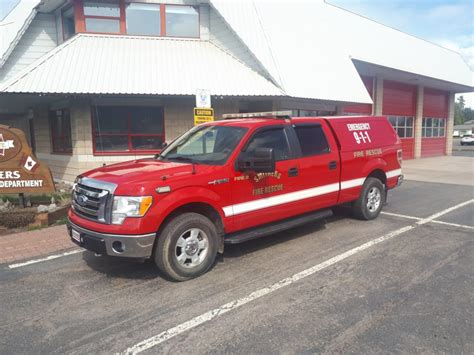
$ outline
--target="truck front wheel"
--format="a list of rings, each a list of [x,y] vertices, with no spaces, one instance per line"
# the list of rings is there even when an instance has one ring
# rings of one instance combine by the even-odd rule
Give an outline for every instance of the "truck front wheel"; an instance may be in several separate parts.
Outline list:
[[[356,218],[363,220],[371,220],[376,218],[380,214],[383,204],[385,200],[385,196],[386,192],[384,186],[380,180],[376,178],[370,177],[366,179],[366,180],[362,188],[362,190],[358,200],[355,201],[352,205],[353,213]]]
[[[197,213],[184,213],[170,220],[159,235],[154,254],[155,262],[159,269],[169,278],[176,281],[184,281],[198,276],[206,272],[214,263],[217,254],[218,246],[218,234],[215,226],[209,219],[202,215]]]

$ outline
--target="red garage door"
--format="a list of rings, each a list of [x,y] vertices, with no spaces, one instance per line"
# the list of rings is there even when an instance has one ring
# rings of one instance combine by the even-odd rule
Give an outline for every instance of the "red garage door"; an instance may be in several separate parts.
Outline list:
[[[348,115],[371,115],[372,113],[372,105],[370,104],[356,104],[354,105],[349,105],[344,107],[344,113]],[[373,98],[373,78],[371,77],[365,76],[361,76],[361,78],[371,98]]]
[[[448,106],[449,94],[446,92],[433,89],[425,88],[424,93],[423,119],[422,128],[421,157],[429,157],[445,155],[446,151],[446,124],[448,113]]]
[[[416,86],[409,85],[401,83],[389,81],[384,81],[383,104],[382,114],[388,116],[392,125],[401,139],[403,152],[403,159],[414,159],[414,119],[416,108]]]

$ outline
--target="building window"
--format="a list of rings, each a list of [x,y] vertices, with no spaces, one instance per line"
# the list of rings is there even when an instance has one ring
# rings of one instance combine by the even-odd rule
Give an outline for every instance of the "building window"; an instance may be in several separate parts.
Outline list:
[[[395,130],[400,138],[412,138],[413,136],[413,117],[405,116],[389,116],[389,120]]]
[[[76,33],[75,28],[75,23],[74,10],[72,6],[62,12],[62,17],[63,35],[63,39],[66,40],[70,38]]]
[[[423,118],[422,129],[422,137],[444,137],[445,135],[445,124],[446,120],[442,118]]]
[[[322,154],[329,153],[329,146],[325,135],[321,126],[319,125],[296,125],[295,129],[301,149],[303,157]]]
[[[61,110],[55,110],[50,112],[50,127],[51,135],[52,149],[53,153],[72,153],[71,127],[69,110],[65,109]]]
[[[160,36],[161,32],[161,15],[160,4],[129,3],[126,8],[126,26],[127,34],[134,35],[145,35]]]
[[[120,33],[120,20],[121,22],[120,8],[119,4],[105,1],[101,2],[95,1],[84,1],[84,12],[85,28],[87,32],[106,33]]]
[[[155,152],[160,149],[165,139],[164,134],[164,117],[162,107],[131,107],[109,106],[98,106],[93,108],[93,130],[94,152],[99,153],[140,153]]]
[[[193,6],[171,5],[166,5],[166,36],[177,37],[199,37],[199,13],[197,9]]]
[[[109,0],[77,0],[74,7],[67,10],[69,15],[68,32],[65,37],[69,35],[70,29],[77,26],[78,32],[85,32],[115,34],[119,34],[178,37],[199,38],[200,32],[200,22],[199,6],[158,4],[145,1]],[[75,14],[77,23],[73,23]],[[66,22],[64,16],[62,22]]]

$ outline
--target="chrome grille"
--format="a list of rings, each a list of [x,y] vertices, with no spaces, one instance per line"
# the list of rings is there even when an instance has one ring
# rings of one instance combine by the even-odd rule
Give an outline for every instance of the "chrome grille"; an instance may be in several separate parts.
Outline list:
[[[75,213],[84,218],[102,223],[110,223],[111,205],[113,202],[113,193],[116,187],[115,184],[100,181],[88,178],[78,177],[74,186],[72,198],[72,207]]]

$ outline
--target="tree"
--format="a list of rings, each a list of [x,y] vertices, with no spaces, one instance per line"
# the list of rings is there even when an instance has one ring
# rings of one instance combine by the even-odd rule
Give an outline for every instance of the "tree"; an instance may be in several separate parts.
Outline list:
[[[460,96],[455,103],[454,118],[454,124],[457,125],[463,124],[465,122],[466,118],[465,113],[466,115],[465,108],[465,100],[463,96]],[[471,111],[471,109],[468,110]]]
[[[467,107],[463,109],[464,122],[465,122],[474,120],[474,110],[468,107]]]

